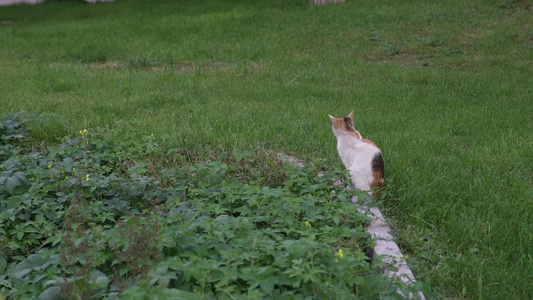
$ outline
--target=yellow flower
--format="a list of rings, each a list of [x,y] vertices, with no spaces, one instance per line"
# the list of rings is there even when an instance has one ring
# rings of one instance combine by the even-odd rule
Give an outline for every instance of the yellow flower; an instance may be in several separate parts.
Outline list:
[[[64,178],[68,180],[70,178],[67,176]]]
[[[311,228],[312,227],[309,221],[306,221],[305,224],[308,228]]]
[[[342,249],[339,249],[335,254],[335,256],[338,256],[339,258],[343,258],[344,254]]]
[[[88,173],[85,178],[86,181],[89,181],[90,180],[89,175]]]

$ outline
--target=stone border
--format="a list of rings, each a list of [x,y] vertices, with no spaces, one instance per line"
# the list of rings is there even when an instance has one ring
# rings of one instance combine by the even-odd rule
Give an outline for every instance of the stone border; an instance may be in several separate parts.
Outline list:
[[[385,267],[384,272],[391,278],[395,278],[399,279],[406,284],[412,286],[416,281],[414,275],[409,267],[402,254],[391,233],[390,227],[386,225],[385,219],[377,206],[371,206],[371,197],[366,197],[364,201],[360,205],[357,194],[350,199],[357,207],[358,211],[366,215],[372,221],[367,228],[372,238],[376,240],[376,244],[370,252],[370,259],[374,262],[379,256],[385,264],[394,267],[391,269]],[[305,168],[305,161],[299,159],[282,153],[277,153],[277,156],[283,161],[301,168]],[[411,292],[407,297],[399,289],[397,292],[406,298],[413,299],[416,297]],[[347,188],[342,182],[337,181],[332,184],[337,187],[340,186]],[[423,293],[419,290],[417,298],[422,300],[426,299]],[[318,174],[320,177],[322,174]]]
[[[376,240],[376,244],[371,251],[370,257],[372,261],[375,261],[377,257],[380,257],[385,264],[393,266],[394,269],[385,268],[385,273],[391,278],[397,278],[406,284],[412,286],[416,281],[414,275],[404,259],[402,254],[391,233],[390,227],[388,227],[382,214],[378,207],[370,206],[371,201],[370,197],[366,198],[362,205],[359,204],[358,196],[354,196],[350,199],[357,207],[358,211],[366,215],[371,221],[371,222],[367,229],[371,236]],[[410,299],[415,299],[414,295],[411,293],[407,296],[398,290],[397,292],[403,296]],[[419,290],[417,298],[424,300],[426,299],[423,293]]]

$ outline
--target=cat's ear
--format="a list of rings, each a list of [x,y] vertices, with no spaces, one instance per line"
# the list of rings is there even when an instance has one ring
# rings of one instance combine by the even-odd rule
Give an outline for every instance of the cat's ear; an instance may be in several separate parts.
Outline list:
[[[348,117],[352,119],[353,121],[354,117],[353,119],[354,115],[354,111],[353,110],[349,113]]]
[[[341,128],[341,125],[339,123],[339,119],[333,116],[328,114],[328,115],[330,118],[334,127],[339,128]]]

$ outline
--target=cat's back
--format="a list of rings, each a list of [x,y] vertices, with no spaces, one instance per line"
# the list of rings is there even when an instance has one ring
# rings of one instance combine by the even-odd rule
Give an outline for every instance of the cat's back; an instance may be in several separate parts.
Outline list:
[[[379,160],[383,160],[381,152],[377,145],[370,141],[362,139],[363,140],[359,140],[352,144],[353,149],[345,149],[345,151],[352,152],[351,154],[354,159],[352,165],[363,167],[363,166],[367,167],[371,167],[371,162],[375,159]]]
[[[375,194],[380,196],[384,180],[384,162],[382,154],[379,148],[375,144],[361,141],[356,147],[356,149],[352,155],[353,159],[347,167],[352,176],[351,180],[354,187],[361,190],[369,190],[376,189]]]

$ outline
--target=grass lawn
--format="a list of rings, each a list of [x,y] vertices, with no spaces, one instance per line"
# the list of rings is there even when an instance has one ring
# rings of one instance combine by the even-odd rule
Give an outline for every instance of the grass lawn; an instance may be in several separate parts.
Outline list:
[[[431,286],[438,297],[493,299],[533,299],[533,16],[530,1],[499,0],[495,1],[350,1],[340,4],[311,7],[304,1],[222,1],[120,0],[114,3],[53,2],[45,5],[0,7],[0,114],[24,110],[42,113],[49,121],[31,126],[34,140],[53,145],[66,135],[74,136],[79,130],[101,127],[122,130],[124,138],[156,136],[171,164],[210,160],[234,161],[234,150],[252,157],[272,150],[295,154],[322,168],[340,167],[328,114],[341,117],[355,110],[355,128],[382,148],[385,157],[387,189],[382,205],[417,278]]]

